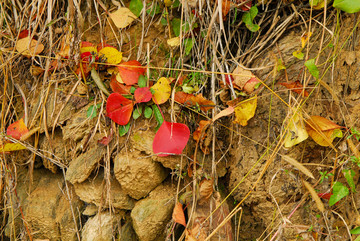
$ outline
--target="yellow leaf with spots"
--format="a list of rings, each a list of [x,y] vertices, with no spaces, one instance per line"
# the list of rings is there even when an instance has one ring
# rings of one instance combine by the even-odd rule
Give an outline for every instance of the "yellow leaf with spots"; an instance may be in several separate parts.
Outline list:
[[[170,82],[167,78],[163,77],[161,77],[157,82],[157,83],[150,88],[154,91],[152,99],[157,104],[161,104],[166,102],[170,97],[171,93],[171,89]]]
[[[249,99],[248,99],[239,103],[235,108],[235,118],[234,123],[237,123],[243,126],[245,126],[248,124],[248,120],[250,120],[255,114],[255,113],[257,106],[257,96],[254,97]]]
[[[306,130],[305,126],[301,112],[300,112],[296,114],[295,114],[292,119],[289,120],[289,122],[285,124],[285,128],[286,128],[288,124],[288,128],[284,139],[284,146],[287,148],[294,146],[299,143],[307,139],[308,138],[308,134]]]
[[[112,64],[118,64],[121,62],[122,58],[122,52],[119,52],[116,48],[106,46],[108,47],[105,47],[100,50],[98,55],[101,57],[105,58],[107,63]]]
[[[20,150],[26,149],[26,147],[19,143],[6,143],[2,146],[0,146],[0,153],[5,152],[15,151]]]

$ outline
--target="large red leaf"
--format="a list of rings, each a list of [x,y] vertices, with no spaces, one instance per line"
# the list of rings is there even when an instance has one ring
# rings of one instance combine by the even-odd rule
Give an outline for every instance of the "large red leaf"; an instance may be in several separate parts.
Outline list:
[[[152,96],[152,94],[149,87],[143,87],[135,90],[134,95],[136,102],[136,103],[147,102],[151,100]]]
[[[190,135],[190,131],[188,127],[184,124],[178,123],[173,123],[164,121],[159,129],[156,134],[153,141],[153,152],[159,156],[167,156],[171,154],[181,154],[187,143]]]
[[[15,139],[20,140],[21,136],[25,134],[29,131],[24,122],[22,118],[21,119],[15,122],[8,126],[7,131],[7,135],[11,136]]]
[[[137,84],[139,76],[144,74],[146,70],[145,68],[140,68],[141,64],[137,61],[136,60],[132,60],[132,61],[125,62],[118,66],[119,73],[123,82],[128,85],[132,85]]]
[[[120,125],[125,125],[129,122],[133,109],[133,103],[131,100],[127,99],[120,94],[118,93],[113,93],[108,97],[106,106],[107,116],[113,120],[116,123]]]
[[[111,78],[110,82],[110,86],[113,92],[116,92],[120,94],[130,94],[130,92],[131,86],[130,86],[123,84],[119,83],[116,78],[116,75],[113,75]]]

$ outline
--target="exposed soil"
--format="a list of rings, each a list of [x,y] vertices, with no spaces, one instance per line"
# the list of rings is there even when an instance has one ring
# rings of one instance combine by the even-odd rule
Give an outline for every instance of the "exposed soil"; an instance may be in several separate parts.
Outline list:
[[[167,7],[169,24],[175,17],[197,24],[186,36],[195,40],[188,56],[184,53],[185,46],[171,47],[166,41],[173,37],[172,27],[161,24],[162,12],[151,16],[145,12],[127,28],[117,29],[110,20],[109,13],[117,9],[116,1],[82,1],[80,6],[66,1],[53,3],[46,2],[43,8],[35,6],[36,0],[33,5],[14,3],[1,3],[3,19],[1,38],[2,43],[0,96],[2,101],[1,120],[2,143],[9,140],[5,129],[12,123],[22,118],[32,135],[21,141],[27,149],[1,153],[0,202],[2,208],[0,228],[1,240],[189,240],[354,240],[358,235],[349,232],[360,225],[359,164],[350,157],[357,157],[360,143],[349,130],[360,130],[360,55],[359,14],[340,13],[329,4],[326,9],[312,10],[307,1],[281,1],[258,4],[259,13],[254,21],[260,25],[260,31],[250,32],[238,15],[245,14],[232,4],[226,17],[219,21],[216,3],[200,5],[198,1],[187,1],[179,7]],[[153,153],[153,141],[158,123],[155,117],[132,119],[129,132],[123,136],[119,136],[119,127],[106,114],[106,96],[91,79],[75,73],[80,60],[79,47],[81,41],[89,41],[96,45],[102,41],[114,46],[123,53],[123,61],[136,60],[149,68],[150,82],[163,76],[177,80],[179,76],[198,77],[192,86],[207,99],[214,101],[215,108],[206,112],[198,106],[190,107],[170,100],[160,106],[165,120],[186,124],[192,133],[182,155],[158,156]],[[331,146],[321,146],[311,138],[289,148],[284,148],[284,136],[290,119],[300,111],[306,121],[311,116],[321,116],[341,126],[343,137],[334,139]],[[256,115],[244,127],[236,123],[234,113],[209,124],[200,141],[193,140],[193,135],[202,120],[210,120],[233,100],[240,102],[257,95]],[[321,209],[304,185],[304,181],[309,182],[318,193],[330,193],[335,182],[340,182],[351,190],[343,170],[352,170],[355,189],[333,206],[329,206],[327,199],[321,199],[326,209]],[[223,73],[232,73],[237,66],[246,67],[263,83],[251,93],[223,86],[227,78]],[[29,58],[16,52],[14,48],[18,33],[29,28],[46,49],[40,54]],[[286,88],[278,83],[298,81],[311,94],[306,98]],[[58,55],[63,37],[70,35],[70,58],[64,59]],[[179,202],[183,204],[186,226],[174,222],[174,208]],[[320,75],[320,81],[314,78],[304,64],[307,59],[315,59]],[[302,170],[286,161],[287,156],[294,159],[309,170],[314,178],[310,178]],[[110,90],[110,74],[99,67],[98,71],[106,87]],[[301,38],[310,31],[312,36],[302,49]],[[89,118],[88,109],[98,105],[95,118]],[[301,49],[305,56],[302,60],[294,57],[293,52]],[[98,142],[108,137],[111,142],[104,144]],[[57,68],[53,68],[55,59],[59,60]],[[40,74],[33,73],[35,68],[41,69]],[[164,14],[164,3],[159,3],[161,8]]]

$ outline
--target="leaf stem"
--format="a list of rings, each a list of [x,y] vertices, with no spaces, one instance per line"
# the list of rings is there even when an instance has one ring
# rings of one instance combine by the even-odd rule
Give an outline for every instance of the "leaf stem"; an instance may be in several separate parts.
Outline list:
[[[108,96],[110,95],[110,92],[109,92],[104,84],[101,79],[94,67],[91,70],[91,76],[100,90],[105,94]]]

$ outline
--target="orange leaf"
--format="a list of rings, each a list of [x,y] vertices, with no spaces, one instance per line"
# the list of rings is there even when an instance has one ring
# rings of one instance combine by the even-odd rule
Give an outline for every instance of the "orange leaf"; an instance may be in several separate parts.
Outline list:
[[[306,130],[308,133],[316,143],[322,146],[332,146],[332,141],[337,137],[342,137],[341,126],[338,125],[327,119],[320,116],[311,116],[307,121],[306,126]]]
[[[215,105],[213,101],[208,100],[203,97],[202,94],[199,94],[195,96],[194,95],[185,93],[180,91],[175,93],[175,101],[176,101],[187,106],[193,107],[194,106],[199,105],[201,110],[203,111],[207,111],[213,108],[214,108]]]
[[[306,97],[310,95],[309,94],[306,90],[305,91],[303,85],[301,84],[299,80],[298,80],[294,82],[290,82],[278,83],[283,86],[284,86],[294,92],[298,94],[302,94],[301,95]]]
[[[20,140],[21,136],[25,134],[29,131],[26,126],[22,118],[21,119],[11,124],[7,129],[7,135],[9,135],[13,137],[15,139]]]
[[[146,70],[145,68],[141,68],[141,63],[135,60],[133,60],[131,61],[125,62],[118,66],[117,65],[119,73],[122,80],[126,85],[132,85],[137,84],[139,77],[144,74]]]
[[[131,86],[120,83],[117,81],[116,74],[114,74],[111,78],[110,82],[110,86],[113,92],[115,92],[121,94],[130,94],[130,92]]]
[[[320,130],[321,131],[323,131],[335,129],[342,128],[342,127],[327,119],[323,117],[319,116],[311,116],[310,119],[307,120],[310,125],[311,123],[311,127],[314,128],[316,128]]]
[[[193,138],[196,142],[197,141],[201,139],[204,139],[206,136],[207,135],[205,131],[208,126],[211,122],[209,121],[201,120],[199,124],[199,126],[193,134]]]
[[[234,108],[233,106],[229,106],[229,107],[221,111],[217,114],[216,115],[212,121],[213,121],[213,122],[222,117],[227,116],[233,113],[234,112]]]
[[[172,217],[174,222],[182,225],[185,227],[186,227],[186,222],[184,212],[182,206],[182,205],[179,201],[177,204],[176,202],[175,208],[174,206]]]

